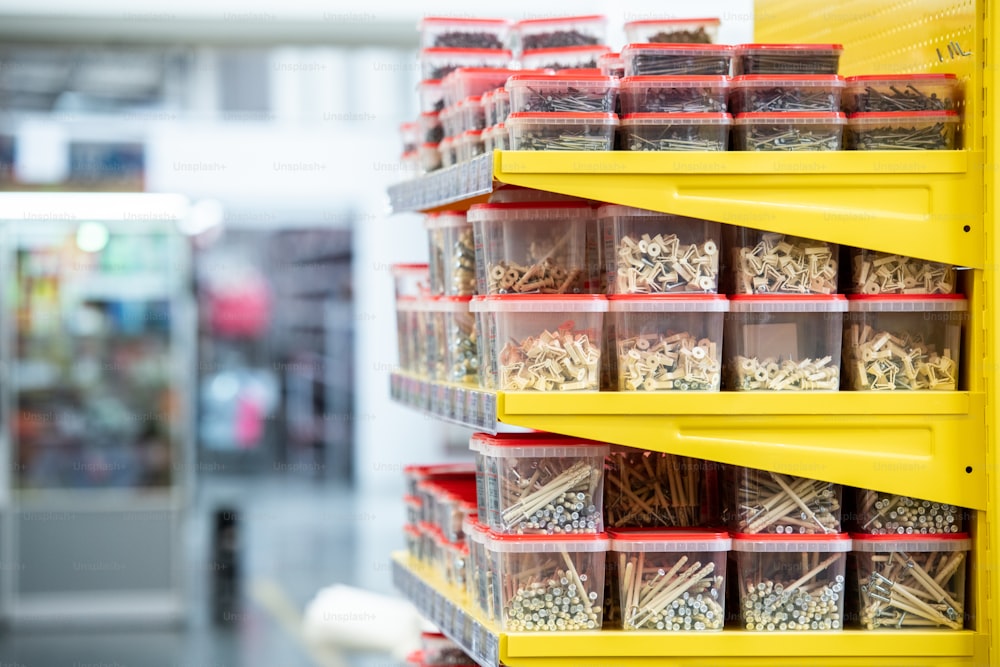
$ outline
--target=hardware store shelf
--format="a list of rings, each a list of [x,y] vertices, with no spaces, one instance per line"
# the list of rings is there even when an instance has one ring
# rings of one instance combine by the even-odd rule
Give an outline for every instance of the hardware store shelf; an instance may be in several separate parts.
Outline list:
[[[429,619],[484,667],[502,664],[512,667],[530,667],[534,665],[588,667],[606,666],[626,659],[632,664],[695,666],[714,665],[727,658],[755,656],[760,662],[746,663],[780,667],[836,657],[835,663],[824,660],[822,664],[856,666],[876,664],[891,667],[936,667],[970,665],[977,637],[973,631],[945,632],[940,631],[895,633],[846,630],[835,633],[754,633],[728,629],[720,633],[677,633],[604,631],[577,633],[499,633],[495,625],[482,619],[466,604],[464,592],[446,584],[426,568],[412,561],[406,552],[393,555],[393,579],[396,586]],[[646,658],[649,663],[635,662]]]
[[[393,375],[390,388],[393,399],[451,422],[490,432],[500,423],[803,476],[978,509],[986,509],[986,454],[985,449],[984,394],[973,392],[873,392],[791,393],[778,396],[767,392],[671,393],[635,393],[605,392],[583,393],[493,392],[465,386],[427,382],[398,373]]]
[[[984,266],[983,191],[983,155],[975,151],[876,151],[804,152],[701,152],[697,153],[497,151],[389,188],[390,200],[395,212],[447,208],[467,208],[492,190],[494,181],[608,202],[768,230],[975,268]]]

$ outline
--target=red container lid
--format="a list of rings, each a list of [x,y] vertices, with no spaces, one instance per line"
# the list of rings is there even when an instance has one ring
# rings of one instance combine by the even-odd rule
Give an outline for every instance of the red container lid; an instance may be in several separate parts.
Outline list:
[[[825,534],[756,534],[732,533],[732,551],[771,553],[793,553],[801,551],[838,552],[846,552],[851,550],[852,541],[847,533]]]
[[[556,70],[556,75],[570,75],[575,73],[577,74],[591,76],[604,76],[600,68],[577,68],[575,69],[571,68],[569,69],[564,69]]]
[[[538,72],[533,74],[521,72],[510,77],[507,82],[528,82],[532,83],[565,82],[574,82],[604,84],[614,87],[618,87],[618,79],[600,74],[598,70],[582,69],[584,70],[560,70],[555,73]]]
[[[644,124],[640,121],[679,121],[683,124],[731,124],[733,118],[730,114],[722,112],[677,112],[673,113],[655,112],[641,113],[626,114],[621,117],[621,124]]]
[[[706,86],[725,87],[730,85],[731,77],[724,75],[635,75],[621,78],[621,84],[623,88],[632,86],[637,87],[647,86],[651,84],[670,84],[665,87],[685,87]]]
[[[731,312],[846,312],[848,308],[848,302],[844,295],[834,294],[829,295],[819,294],[734,294],[729,297]]]
[[[682,51],[733,53],[734,47],[730,45],[719,44],[683,43],[632,43],[625,46],[622,50],[622,56],[626,55],[625,51]]]
[[[609,544],[608,534],[604,533],[582,534],[566,534],[512,535],[502,534],[490,531],[486,540],[488,550],[510,553],[558,552],[570,547],[573,552],[607,552]]]
[[[971,539],[969,533],[944,533],[940,534],[890,534],[882,535],[860,534],[852,534],[854,551],[869,552],[874,553],[896,551],[912,551],[916,552],[939,551],[962,551],[971,549]]]
[[[845,77],[847,82],[859,82],[888,80],[913,81],[924,80],[957,81],[957,76],[953,73],[923,73],[921,74],[897,74],[875,75],[858,75]]]
[[[512,120],[539,120],[550,121],[554,120],[567,121],[576,121],[580,123],[595,123],[603,125],[618,125],[618,117],[615,113],[593,112],[517,112],[509,115],[508,119],[508,123]]]
[[[719,25],[722,21],[717,17],[707,17],[703,18],[679,18],[651,19],[631,21],[624,24],[627,26],[660,25],[697,23],[701,23],[715,25]]]
[[[532,19],[528,19],[517,21],[515,25],[519,27],[524,26],[530,26],[554,24],[577,22],[606,21],[605,15],[582,15],[580,16],[572,16]]]
[[[844,84],[845,78],[839,75],[833,74],[747,74],[736,76],[732,78],[733,85],[737,85],[742,82],[753,83],[759,83],[763,82],[808,84],[813,83],[817,84],[841,86]]]
[[[608,306],[609,312],[716,312],[721,313],[729,311],[729,302],[726,296],[717,294],[692,294],[688,293],[674,294],[617,294],[608,296]]]
[[[670,529],[658,528],[621,528],[607,530],[610,541],[610,550],[621,552],[668,552],[695,551],[718,552],[729,551],[731,547],[731,540],[728,532],[709,529],[685,528]]]
[[[607,312],[607,299],[604,295],[584,294],[530,294],[491,295],[484,303],[488,312],[508,313],[513,312],[544,313],[567,312]]]
[[[434,56],[454,56],[471,58],[477,56],[486,57],[492,60],[502,58],[511,59],[512,53],[510,50],[502,49],[461,48],[445,47],[429,47],[420,50],[421,57]]]
[[[967,312],[968,300],[961,294],[934,294],[924,295],[902,294],[880,294],[878,295],[848,295],[848,310],[852,312],[912,312],[916,313],[933,312]]]
[[[457,18],[447,17],[432,16],[422,18],[418,25],[422,28],[426,24],[444,23],[442,24],[460,24],[482,26],[488,26],[505,27],[511,25],[512,21],[508,19],[470,18]]]
[[[842,112],[750,112],[735,115],[734,124],[744,124],[762,121],[777,121],[781,122],[796,121],[811,121],[815,124],[823,123],[846,124],[846,115]]]
[[[834,43],[749,43],[747,44],[741,44],[734,47],[740,50],[762,50],[785,51],[795,52],[798,51],[832,51],[843,52],[843,45]]]
[[[408,505],[415,505],[419,506],[422,505],[422,499],[418,496],[407,494],[403,496],[404,503]]]
[[[942,120],[946,122],[958,122],[959,118],[958,112],[951,110],[916,110],[910,111],[868,112],[853,113],[849,117],[849,121],[860,121],[876,119],[885,119],[897,121],[908,120],[918,120],[922,119],[929,120]]]
[[[566,54],[585,53],[593,52],[610,53],[612,49],[608,46],[599,44],[593,45],[579,45],[560,47],[552,47],[536,49],[529,49],[522,52],[522,58],[549,55],[553,55],[562,53]]]

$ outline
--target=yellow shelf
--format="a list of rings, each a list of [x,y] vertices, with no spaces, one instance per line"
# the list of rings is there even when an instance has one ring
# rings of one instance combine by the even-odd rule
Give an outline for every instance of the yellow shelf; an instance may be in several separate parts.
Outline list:
[[[389,194],[395,210],[463,209],[482,198],[498,182],[806,237],[975,268],[984,266],[983,191],[983,154],[975,151],[794,152],[784,153],[722,152],[716,153],[500,151],[393,186]]]
[[[499,424],[535,429],[835,482],[846,485],[908,495],[979,510],[987,507],[985,394],[973,392],[925,392],[743,393],[631,393],[609,392],[579,393],[491,392],[468,386],[428,382],[395,373],[390,384],[393,399],[448,421],[481,430],[496,431]]]
[[[412,561],[406,552],[393,555],[393,581],[422,613],[435,622],[481,665],[495,665],[500,662],[511,667],[547,666],[594,667],[620,664],[627,659],[630,664],[701,666],[728,664],[774,666],[810,664],[819,667],[877,665],[892,667],[943,667],[972,666],[977,644],[984,639],[973,631],[951,632],[921,631],[898,633],[846,630],[835,633],[755,633],[728,629],[720,633],[629,633],[613,630],[579,633],[500,633],[493,623],[481,619],[468,605],[463,591],[448,585],[426,567]]]

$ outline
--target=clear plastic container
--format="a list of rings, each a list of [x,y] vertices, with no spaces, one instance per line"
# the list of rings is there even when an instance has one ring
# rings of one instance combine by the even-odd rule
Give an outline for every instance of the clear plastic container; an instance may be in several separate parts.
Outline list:
[[[424,17],[417,26],[421,36],[420,48],[430,48],[434,47],[447,48],[495,49],[503,49],[509,46],[512,26],[511,20],[505,19],[441,17]]]
[[[935,150],[953,150],[957,148],[957,133],[960,120],[958,113],[954,111],[914,111],[910,112],[883,112],[854,114],[848,119],[846,134],[846,147],[851,150],[907,150],[912,151]]]
[[[485,534],[480,531],[477,515],[469,515],[466,519],[463,527],[465,535],[466,544],[469,551],[469,559],[467,565],[466,592],[468,600],[473,609],[484,610],[481,594],[481,582],[480,577],[484,575],[481,570],[481,565],[484,559],[484,541],[482,537]]]
[[[445,106],[443,89],[441,80],[437,79],[419,81],[417,86],[420,103],[420,111],[423,113],[429,113],[440,112]]]
[[[603,316],[607,308],[606,298],[598,295],[528,295],[491,296],[485,304],[495,313],[497,334],[493,347],[497,357],[498,389],[502,391],[595,391],[599,389]]]
[[[726,518],[730,529],[733,533],[793,535],[833,534],[841,533],[842,503],[842,485],[819,480],[751,468],[734,466],[730,471],[731,481],[729,491],[735,495],[731,501],[735,512]]]
[[[459,162],[466,162],[485,152],[485,147],[482,130],[468,130],[455,140],[457,147],[457,157]]]
[[[472,223],[467,220],[465,212],[451,211],[427,214],[425,225],[429,233],[436,241],[431,250],[432,267],[436,262],[440,268],[442,293],[447,296],[470,296],[475,293],[476,285],[475,247]]]
[[[611,559],[617,559],[617,590],[621,611],[621,629],[628,631],[682,631],[691,632],[722,631],[725,619],[725,581],[727,554],[732,543],[727,533],[684,529],[673,531],[637,528],[609,531]]]
[[[466,589],[468,573],[469,550],[463,539],[459,542],[449,542],[445,544],[446,566],[446,582],[462,592]],[[450,663],[463,665],[468,664],[469,658],[462,652],[461,663]]]
[[[510,113],[505,124],[510,134],[510,150],[609,151],[613,149],[615,132],[619,124],[617,115],[613,113]]]
[[[851,248],[852,276],[850,289],[852,293],[873,295],[886,294],[904,294],[917,295],[940,294],[954,294],[957,290],[957,276],[954,266],[890,253],[858,248]]]
[[[414,308],[416,300],[412,298],[406,299],[396,299],[397,348],[399,368],[404,372],[411,373],[416,373],[414,361],[415,339],[417,332],[417,322]]]
[[[696,113],[636,113],[623,116],[620,121],[623,149],[631,151],[727,151],[732,117],[726,113]]]
[[[967,557],[973,543],[968,534],[960,533],[951,535],[906,535],[880,536],[860,534],[853,535],[853,554],[856,564],[861,628],[869,630],[923,630],[936,629],[957,631],[964,629],[966,614],[965,602]]]
[[[510,135],[505,123],[498,123],[494,128],[493,141],[494,139],[494,150],[510,150]]]
[[[619,205],[603,205],[597,211],[603,242],[603,253],[606,288],[609,294],[702,293],[710,294],[718,292],[720,234],[720,223]]]
[[[416,151],[420,142],[420,125],[416,122],[405,122],[400,125],[400,134],[403,147],[403,153]]]
[[[707,18],[648,19],[626,22],[624,26],[627,42],[634,43],[670,43],[711,44],[716,43],[718,30],[721,21],[718,17]]]
[[[482,447],[487,475],[487,521],[492,531],[503,534],[554,535],[596,533],[603,531],[603,487],[604,461],[609,449],[607,444],[549,434],[520,434],[485,439]]]
[[[494,102],[496,118],[498,123],[505,123],[510,111],[510,98],[509,94],[505,88],[499,88],[494,91]]]
[[[837,75],[807,75],[803,74],[765,75],[739,75],[733,78],[730,104],[732,113],[763,112],[840,112],[842,93],[845,86],[844,78]]]
[[[666,453],[613,445],[605,465],[604,510],[607,528],[643,527],[652,528],[679,528],[706,525],[716,525],[711,501],[717,490],[709,475],[711,463],[698,459]]]
[[[482,295],[475,295],[470,303],[470,311],[475,315],[478,341],[477,349],[479,354],[478,366],[479,372],[477,379],[479,386],[484,389],[493,390],[497,388],[498,375],[497,362],[497,354],[494,346],[496,339],[496,319],[493,313],[487,310],[485,301],[487,297]]]
[[[734,54],[733,46],[709,44],[665,44],[631,43],[622,48],[621,54],[625,62],[625,76],[698,75],[730,75]]]
[[[403,153],[400,158],[400,166],[404,175],[403,178],[405,180],[413,178],[420,174],[420,169],[419,152],[416,150]]]
[[[600,56],[597,61],[598,68],[603,76],[611,76],[619,79],[624,77],[624,61],[620,53],[613,52],[609,52]]]
[[[406,494],[403,498],[406,513],[407,525],[415,525],[421,521],[423,517],[422,510],[422,499],[418,496]]]
[[[727,112],[730,82],[728,77],[719,75],[677,75],[675,76],[630,76],[622,78],[620,94],[622,114],[646,113]]]
[[[846,534],[824,535],[753,535],[733,534],[731,548],[736,556],[739,590],[740,625],[748,631],[837,631],[843,628],[846,582],[845,573],[847,552],[851,551],[852,541]]]
[[[479,96],[475,96],[465,98],[456,105],[457,113],[459,118],[458,127],[460,134],[464,133],[470,130],[480,130],[485,129],[485,113]]]
[[[415,298],[428,296],[430,292],[430,275],[428,263],[399,263],[391,265],[391,272],[394,278],[395,296],[397,300],[401,298]]]
[[[475,316],[469,310],[471,296],[440,297],[448,309],[445,314],[446,356],[447,382],[477,384],[479,359],[478,350],[478,338],[475,322]]]
[[[424,327],[426,343],[426,348],[424,358],[424,377],[433,382],[446,382],[448,377],[447,354],[447,338],[445,322],[445,314],[449,307],[448,302],[441,300],[445,297],[432,297],[423,302]]]
[[[524,51],[538,49],[601,44],[606,40],[606,17],[599,15],[588,15],[586,16],[571,16],[522,20],[515,24],[514,31],[520,49]]]
[[[605,562],[609,541],[604,533],[595,535],[561,536],[504,536],[491,534],[486,546],[496,564],[497,584],[500,629],[504,632],[553,632],[596,631],[602,627]],[[552,607],[548,608],[546,597],[552,595]]]
[[[483,144],[484,151],[489,152],[496,149],[495,137],[497,126],[493,125],[484,130],[481,135]],[[501,131],[506,132],[505,127]]]
[[[737,73],[748,74],[838,74],[840,56],[843,51],[842,45],[838,44],[743,44],[736,47],[737,57]]]
[[[581,291],[588,274],[585,252],[585,232],[587,224],[593,219],[593,209],[584,202],[521,202],[504,204],[476,204],[469,209],[468,219],[474,226],[477,253],[482,250],[482,263],[477,254],[478,290],[480,294],[575,293]]]
[[[850,297],[844,332],[844,360],[847,388],[854,390],[890,391],[909,390],[956,391],[960,386],[959,376],[962,329],[968,318],[968,302],[959,295],[914,296],[906,295],[859,296]]]
[[[867,75],[847,77],[843,100],[844,111],[848,113],[928,111],[956,110],[961,98],[961,88],[955,73],[923,73],[921,74]]]
[[[733,150],[762,151],[829,151],[842,149],[844,128],[847,122],[843,112],[757,112],[739,114],[734,118],[733,138]]]
[[[615,390],[622,391],[719,391],[721,383],[721,373],[724,313],[729,309],[725,296],[713,295],[696,296],[688,295],[659,294],[655,295],[613,295],[609,297],[606,333],[608,348],[614,352],[607,358],[611,366],[608,373],[615,381]]]
[[[439,149],[439,144],[435,143],[423,143],[419,149],[419,153],[421,168],[424,173],[429,173],[441,169],[443,165],[441,153]]]
[[[742,227],[729,227],[726,245],[729,249],[728,277],[729,289],[733,294],[831,294],[837,292],[838,278],[838,246],[832,243]]]
[[[418,118],[419,136],[419,144],[435,144],[440,142],[440,140],[449,135],[442,124],[442,120],[440,112],[422,112]]]
[[[459,139],[458,137],[446,137],[438,144],[438,148],[441,155],[442,168],[446,168],[458,163],[458,151],[456,143]]]
[[[462,116],[457,106],[447,106],[439,113],[439,118],[442,128],[442,132],[445,137],[457,138],[461,134]]]
[[[868,489],[856,489],[857,523],[856,530],[862,533],[884,535],[905,535],[950,534],[962,532],[965,525],[965,509],[954,505]]]
[[[421,534],[419,529],[413,525],[408,524],[403,526],[405,548],[411,560],[420,560],[420,550]]]
[[[446,105],[455,104],[469,97],[480,97],[485,93],[504,86],[508,78],[512,75],[518,74],[523,71],[506,68],[458,68],[449,74],[443,82],[444,90],[444,100]]]
[[[506,88],[510,98],[510,107],[512,112],[614,112],[619,85],[618,80],[612,77],[600,76],[556,75],[529,75],[519,74],[513,76],[507,81]]]
[[[730,312],[726,317],[724,333],[724,383],[726,389],[734,391],[838,391],[840,384],[842,317],[848,306],[845,297],[836,295],[794,296],[788,295],[748,296],[737,295],[730,297]]]
[[[494,97],[496,89],[492,89],[485,92],[479,97],[482,105],[485,121],[485,129],[491,129],[498,121],[496,117],[496,106],[494,101]]]
[[[423,79],[442,79],[456,69],[461,67],[478,68],[508,68],[512,61],[512,51],[501,49],[487,49],[447,48],[435,47],[420,49],[420,59]]]
[[[590,45],[588,46],[573,46],[527,50],[521,54],[520,61],[524,69],[545,70],[596,70],[591,74],[598,74],[597,65],[599,58],[611,51],[610,47],[603,45]]]
[[[430,632],[422,632],[420,641],[422,653],[422,664],[426,667],[447,667],[474,664],[462,648],[440,633]]]

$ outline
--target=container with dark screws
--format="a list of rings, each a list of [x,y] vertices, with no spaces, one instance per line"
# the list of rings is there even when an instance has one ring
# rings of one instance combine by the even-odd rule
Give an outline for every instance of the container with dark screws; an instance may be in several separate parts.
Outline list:
[[[522,52],[520,60],[524,69],[543,70],[577,70],[584,69],[593,70],[597,73],[598,59],[611,51],[610,47],[603,45],[592,45],[588,46],[575,46],[545,49],[538,49]]]
[[[421,34],[421,46],[425,48],[429,47],[452,48],[485,49],[498,50],[506,48],[509,42],[512,25],[508,19],[425,17],[420,22],[418,28]]]
[[[744,44],[736,47],[737,60],[735,74],[839,74],[839,59],[844,47],[839,44],[775,44]]]
[[[442,79],[454,70],[462,67],[477,68],[504,68],[509,66],[512,60],[512,54],[509,50],[494,49],[454,48],[433,47],[421,49],[420,56],[422,79]]]
[[[731,116],[724,113],[637,113],[624,116],[621,121],[623,140],[623,149],[632,151],[727,151],[729,136],[729,129],[732,122]]]
[[[552,113],[540,112],[538,113],[511,113],[505,124],[510,134],[510,146],[512,150],[604,151],[612,150],[615,131],[620,122],[614,113]]]
[[[734,118],[733,145],[734,150],[761,151],[830,151],[841,150],[843,143],[843,129],[847,122],[844,114],[827,112],[759,112],[739,114]]]
[[[679,76],[639,76],[622,78],[620,94],[622,111],[625,114],[646,113],[726,112],[729,94],[729,83],[727,77],[719,75],[699,76],[677,75]]]
[[[730,75],[734,51],[732,46],[709,44],[629,44],[622,49],[622,56],[625,61],[625,76],[696,75]]]
[[[602,44],[605,40],[606,30],[606,20],[604,16],[595,15],[522,20],[516,23],[514,29],[522,51],[541,49]]]
[[[710,44],[716,42],[718,29],[721,22],[719,18],[656,19],[632,21],[625,24],[626,42],[631,43],[669,43]]]
[[[884,112],[927,111],[955,110],[959,103],[960,87],[956,75],[948,73],[924,73],[926,74],[868,75],[847,77],[843,100],[844,110],[849,113]]]
[[[506,89],[509,95],[510,111],[518,113],[525,112],[614,112],[619,86],[619,80],[612,77],[598,76],[582,76],[570,75],[513,75],[507,82]]]
[[[912,151],[935,150],[953,150],[957,148],[956,139],[959,117],[955,111],[915,111],[913,112],[882,112],[853,114],[848,120],[846,136],[848,149],[857,150],[907,150]]]
[[[800,112],[804,111],[833,112],[840,112],[842,92],[845,84],[843,78],[836,75],[742,75],[733,78],[730,105],[732,113],[758,112]]]

